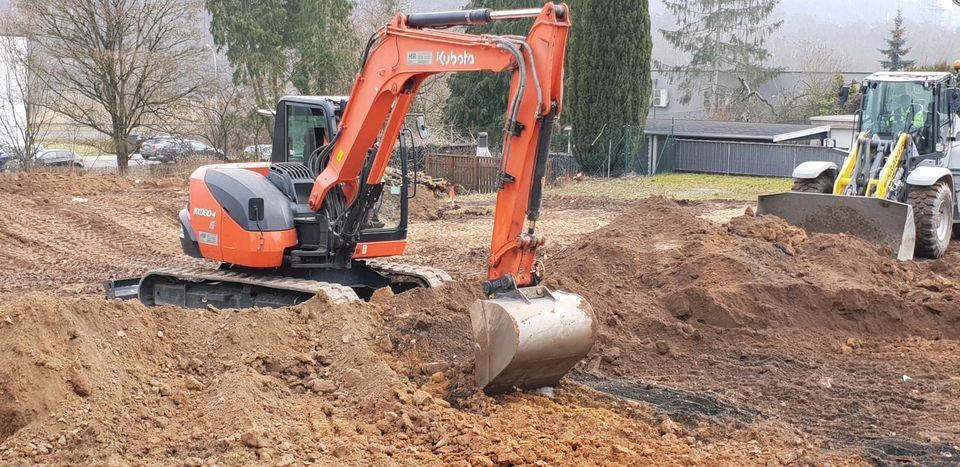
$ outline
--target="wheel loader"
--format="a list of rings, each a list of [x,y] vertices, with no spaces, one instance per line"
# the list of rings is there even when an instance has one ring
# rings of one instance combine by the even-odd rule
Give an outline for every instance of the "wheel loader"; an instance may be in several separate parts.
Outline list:
[[[320,293],[335,304],[368,299],[377,288],[389,287],[399,294],[412,288],[439,287],[451,278],[445,272],[384,260],[404,253],[407,243],[407,199],[414,194],[407,152],[411,139],[404,118],[423,81],[436,74],[458,72],[506,72],[512,75],[487,276],[482,286],[484,298],[472,304],[470,312],[476,355],[475,380],[489,394],[553,385],[589,352],[596,339],[596,319],[588,303],[577,295],[544,288],[544,268],[536,256],[545,239],[537,229],[551,132],[562,109],[563,68],[571,15],[567,5],[550,2],[539,8],[506,11],[474,10],[398,15],[371,37],[362,56],[360,69],[349,97],[286,97],[276,106],[273,148],[270,162],[210,165],[198,168],[190,177],[188,206],[180,214],[182,248],[187,255],[217,263],[215,268],[180,268],[157,270],[131,281],[113,281],[107,284],[108,297],[136,296],[147,305],[169,304],[186,307],[279,307],[300,303]],[[534,22],[527,36],[473,35],[444,29],[449,27],[528,18]],[[386,197],[400,197],[399,222],[387,227],[380,210]],[[388,186],[384,176],[392,160],[401,173],[399,185]],[[399,140],[399,162],[393,154]]]
[[[841,166],[829,161],[808,161],[797,166],[793,172],[794,183],[792,192],[759,197],[757,213],[775,215],[810,232],[850,234],[886,248],[899,260],[910,260],[916,256],[935,259],[943,256],[949,244],[955,224],[960,218],[956,201],[960,170],[959,126],[957,115],[960,105],[956,75],[944,72],[878,72],[870,75],[860,83],[861,109],[857,112],[856,139]],[[850,87],[843,87],[838,95],[841,105],[849,97]]]

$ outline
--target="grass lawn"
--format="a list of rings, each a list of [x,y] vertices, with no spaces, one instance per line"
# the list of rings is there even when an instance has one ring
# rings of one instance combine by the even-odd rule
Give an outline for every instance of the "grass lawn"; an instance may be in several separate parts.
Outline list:
[[[708,174],[673,173],[646,177],[612,178],[593,178],[563,187],[549,187],[546,191],[546,196],[569,197],[604,197],[612,199],[636,199],[659,195],[671,198],[696,200],[715,199],[724,199],[754,201],[758,195],[789,191],[792,185],[792,179]],[[495,193],[465,195],[462,199],[479,201],[495,197]]]
[[[96,156],[110,154],[95,146],[84,141],[71,141],[49,140],[44,140],[39,143],[46,149],[64,149],[71,150],[82,156]]]

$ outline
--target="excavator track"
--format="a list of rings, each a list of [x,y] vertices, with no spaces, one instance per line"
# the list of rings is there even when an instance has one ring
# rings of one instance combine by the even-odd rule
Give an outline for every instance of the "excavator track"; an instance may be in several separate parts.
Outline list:
[[[171,305],[187,307],[205,307],[209,305],[236,308],[256,306],[275,307],[287,306],[303,302],[322,292],[331,304],[342,304],[362,300],[350,286],[337,283],[277,275],[257,275],[237,271],[200,268],[167,268],[151,271],[141,278],[112,281],[108,281],[105,286],[108,298],[139,298],[145,305]],[[449,274],[442,270],[421,266],[376,260],[364,260],[363,264],[386,277],[401,291],[416,288],[435,288],[453,280]]]
[[[354,290],[344,285],[305,279],[276,276],[258,276],[226,270],[212,270],[200,268],[169,268],[152,271],[141,278],[138,293],[140,300],[147,305],[169,304],[183,306],[198,305],[190,300],[187,290],[192,286],[217,284],[208,291],[200,291],[200,303],[225,300],[223,293],[213,289],[227,284],[234,287],[237,295],[256,293],[274,298],[282,298],[293,303],[279,303],[268,298],[261,304],[252,299],[250,305],[259,305],[270,306],[295,304],[322,292],[332,304],[342,304],[360,300]],[[176,293],[176,289],[182,287],[182,296]],[[163,293],[164,288],[172,293]],[[245,305],[238,302],[239,307]]]
[[[453,281],[451,276],[443,270],[421,266],[377,260],[365,260],[364,263],[372,269],[392,278],[394,282],[403,282],[418,281],[422,287],[433,288],[439,287],[445,283]]]

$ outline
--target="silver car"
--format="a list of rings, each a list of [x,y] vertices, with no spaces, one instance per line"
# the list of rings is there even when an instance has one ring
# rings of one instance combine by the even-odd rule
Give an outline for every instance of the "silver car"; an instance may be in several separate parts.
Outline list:
[[[78,154],[71,150],[61,149],[50,149],[40,151],[36,154],[34,160],[36,165],[47,166],[54,166],[61,167],[66,166],[80,168],[84,168],[83,160]]]

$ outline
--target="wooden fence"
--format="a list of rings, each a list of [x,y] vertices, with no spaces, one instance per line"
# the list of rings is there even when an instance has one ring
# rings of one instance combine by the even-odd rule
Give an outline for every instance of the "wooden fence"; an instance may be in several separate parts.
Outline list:
[[[454,184],[460,185],[470,191],[483,193],[495,191],[501,162],[500,157],[480,157],[471,155],[427,154],[425,158],[425,173],[433,177],[444,178]],[[579,167],[573,157],[565,154],[551,154],[547,166],[546,177],[548,183],[558,178],[572,177],[579,171]]]

